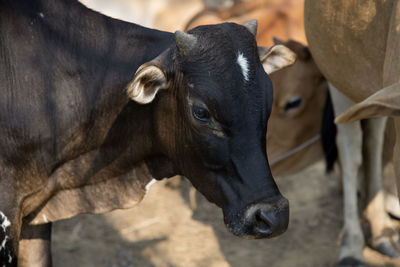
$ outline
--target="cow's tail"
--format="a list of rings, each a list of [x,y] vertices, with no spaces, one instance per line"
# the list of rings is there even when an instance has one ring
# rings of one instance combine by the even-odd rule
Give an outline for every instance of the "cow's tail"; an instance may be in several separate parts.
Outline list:
[[[333,107],[332,101],[330,96],[329,89],[327,93],[326,103],[324,109],[321,128],[322,143],[326,164],[326,172],[328,173],[332,171],[335,163],[338,157],[337,145],[336,144],[336,137],[337,131],[336,126],[334,122],[335,117]]]

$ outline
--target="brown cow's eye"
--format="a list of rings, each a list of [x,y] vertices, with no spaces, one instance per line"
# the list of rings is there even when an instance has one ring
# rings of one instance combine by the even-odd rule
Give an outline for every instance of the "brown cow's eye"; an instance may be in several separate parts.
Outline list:
[[[195,119],[205,122],[208,122],[210,118],[210,115],[208,110],[202,107],[197,106],[193,106],[192,111],[192,113]]]
[[[299,107],[302,102],[302,97],[295,97],[291,99],[287,102],[287,103],[285,107],[285,111]]]

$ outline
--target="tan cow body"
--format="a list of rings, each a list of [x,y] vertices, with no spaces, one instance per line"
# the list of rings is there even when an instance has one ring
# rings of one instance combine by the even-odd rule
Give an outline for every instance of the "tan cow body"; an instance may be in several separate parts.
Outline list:
[[[318,66],[327,79],[332,83],[331,92],[337,97],[337,102],[348,103],[346,107],[336,109],[336,115],[346,112],[337,118],[336,122],[351,122],[366,118],[390,116],[395,116],[399,114],[400,104],[399,84],[400,72],[400,10],[399,1],[347,0],[325,0],[319,1],[305,0],[305,27],[310,49]],[[369,203],[364,215],[369,219],[374,219],[374,223],[371,227],[372,235],[371,244],[380,251],[384,245],[383,251],[394,250],[386,239],[391,237],[395,243],[398,239],[397,234],[391,235],[384,234],[387,229],[392,227],[383,213],[382,187],[380,183],[382,166],[381,159],[385,122],[385,118],[370,120],[368,132],[371,136],[364,137],[368,152],[364,160],[366,174],[373,182],[369,188],[368,197]],[[342,161],[349,163],[347,170],[360,166],[361,162],[356,161],[357,157],[353,154],[361,151],[348,154],[340,150],[362,141],[350,139],[361,135],[353,133],[359,123],[338,126],[339,135],[343,137],[339,143],[339,154],[343,155]],[[351,228],[345,216],[345,229],[356,229],[345,241],[348,250],[342,248],[340,259],[344,261],[351,258],[359,261],[363,260],[357,226],[353,222]],[[397,170],[398,182],[400,177],[400,119],[394,118],[397,130],[397,143],[394,156],[395,166]],[[353,196],[351,209],[345,211],[345,215],[356,216],[356,200]],[[350,179],[354,181],[357,169],[350,174],[343,173]],[[354,186],[351,190],[354,195],[356,191]],[[347,111],[354,103],[358,103]],[[354,262],[349,266],[356,266]],[[343,95],[337,92],[336,87]]]
[[[320,69],[331,83],[348,97],[356,103],[364,101],[339,118],[338,122],[348,122],[364,118],[399,115],[400,109],[400,19],[400,1],[346,0],[335,1],[331,0],[314,1],[307,0],[305,4],[305,22],[307,37],[312,52]]]
[[[319,68],[333,85],[355,102],[363,100],[383,87],[383,70],[389,25],[389,20],[395,1],[349,0],[328,0],[314,1],[310,0],[305,2],[305,26],[310,48]],[[377,6],[377,2],[382,3]]]

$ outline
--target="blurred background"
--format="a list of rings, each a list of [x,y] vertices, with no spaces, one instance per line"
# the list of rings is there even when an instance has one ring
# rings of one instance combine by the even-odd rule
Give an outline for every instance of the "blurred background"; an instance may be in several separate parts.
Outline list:
[[[140,205],[128,210],[119,210],[100,215],[80,215],[71,219],[54,223],[53,232],[53,266],[130,266],[151,267],[193,266],[222,267],[228,266],[241,267],[268,266],[272,267],[325,266],[334,266],[338,258],[343,219],[339,172],[335,170],[327,176],[319,141],[310,150],[308,156],[299,156],[294,163],[286,164],[278,159],[282,152],[272,146],[268,151],[270,158],[278,158],[272,170],[281,191],[290,200],[290,222],[288,231],[281,236],[268,240],[245,240],[234,236],[225,228],[221,210],[208,202],[184,179],[177,177],[155,184]],[[211,24],[227,21],[242,23],[254,18],[258,19],[259,25],[257,39],[259,44],[268,46],[273,44],[273,36],[285,41],[292,39],[306,46],[303,24],[303,0],[112,0],[82,0],[81,2],[93,9],[112,17],[166,31],[185,30],[204,23]],[[367,247],[364,251],[367,262],[373,266],[400,266],[400,262],[382,256]],[[269,124],[283,125],[285,120],[290,122],[292,133],[296,133],[292,120],[298,118],[300,111],[290,111],[285,115],[275,107],[276,121]],[[279,148],[292,146],[291,140],[307,139],[311,136],[293,136],[283,140],[280,132],[275,138],[272,132],[268,139],[268,143],[279,144]],[[306,103],[302,103],[301,112],[304,112]],[[317,113],[315,105],[310,112]],[[280,103],[277,97],[276,106]],[[301,166],[295,166],[299,161]]]

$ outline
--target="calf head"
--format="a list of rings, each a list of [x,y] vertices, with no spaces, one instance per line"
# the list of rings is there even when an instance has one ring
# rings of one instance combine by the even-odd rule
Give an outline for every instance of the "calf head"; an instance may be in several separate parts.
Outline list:
[[[174,165],[177,171],[187,177],[196,188],[209,200],[222,208],[226,225],[235,234],[243,237],[256,238],[272,237],[284,232],[288,224],[288,202],[280,193],[271,174],[265,150],[267,122],[272,106],[272,84],[260,61],[255,36],[257,24],[254,20],[243,26],[231,23],[197,27],[187,33],[175,32],[176,43],[151,62],[146,63],[139,68],[134,79],[128,87],[128,94],[136,102],[154,104],[154,130],[156,146]],[[271,57],[279,55],[279,46],[268,50]],[[289,63],[286,59],[283,65],[293,63],[293,57]]]

